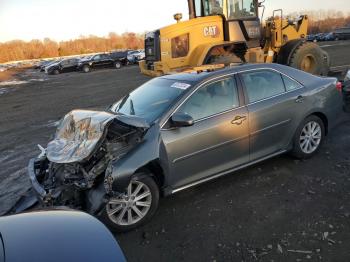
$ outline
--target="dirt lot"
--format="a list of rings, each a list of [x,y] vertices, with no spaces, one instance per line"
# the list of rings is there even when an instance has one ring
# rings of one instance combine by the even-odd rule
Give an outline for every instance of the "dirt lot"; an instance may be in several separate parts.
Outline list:
[[[297,161],[286,155],[275,158],[233,174],[187,190],[161,200],[159,211],[150,223],[132,232],[115,235],[129,261],[350,261],[350,115],[340,116],[340,124],[329,134],[321,151],[316,157],[307,161]],[[149,79],[139,74],[137,67],[129,67],[116,71],[110,69],[92,72],[88,74],[74,73],[48,77],[43,74],[33,70],[26,71],[19,80],[21,84],[0,86],[4,92],[0,94],[0,214],[6,210],[29,185],[25,170],[28,159],[38,154],[37,144],[46,145],[54,133],[56,123],[65,113],[75,108],[104,108]]]

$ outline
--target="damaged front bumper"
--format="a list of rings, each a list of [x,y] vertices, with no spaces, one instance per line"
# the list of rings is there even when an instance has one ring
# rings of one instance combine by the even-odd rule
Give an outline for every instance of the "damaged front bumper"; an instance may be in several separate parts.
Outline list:
[[[47,193],[45,189],[42,187],[37,178],[37,175],[35,171],[38,170],[35,166],[38,165],[39,160],[40,162],[44,160],[42,159],[32,158],[29,162],[27,171],[33,188],[43,201],[47,197]]]

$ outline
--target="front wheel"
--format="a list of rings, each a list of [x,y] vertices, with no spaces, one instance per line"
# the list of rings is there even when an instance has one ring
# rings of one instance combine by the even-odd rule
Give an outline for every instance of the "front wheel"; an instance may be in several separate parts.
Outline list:
[[[157,209],[159,200],[159,190],[157,185],[150,175],[151,174],[141,174],[136,176],[131,181],[127,188],[126,192],[120,196],[116,197],[110,198],[102,213],[101,219],[111,230],[118,232],[125,232],[137,227],[147,222],[155,213]]]
[[[88,65],[84,65],[82,69],[84,73],[88,73],[90,71],[90,67]]]
[[[122,66],[121,62],[117,61],[114,63],[115,70],[116,69],[120,69]]]
[[[297,158],[302,159],[306,159],[311,157],[316,154],[320,147],[324,139],[325,131],[324,122],[318,117],[314,115],[308,117],[301,123],[297,129],[293,139],[293,146],[292,155]]]
[[[329,55],[324,51],[316,44],[308,42],[304,42],[295,49],[291,55],[288,65],[297,69],[316,75],[326,76],[329,72]]]

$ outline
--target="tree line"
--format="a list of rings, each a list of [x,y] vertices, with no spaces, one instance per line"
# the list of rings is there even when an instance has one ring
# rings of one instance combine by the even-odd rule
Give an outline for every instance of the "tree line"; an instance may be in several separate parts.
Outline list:
[[[0,43],[0,63],[11,61],[15,61],[29,59],[33,59],[54,57],[72,55],[76,55],[97,52],[103,52],[120,49],[142,49],[144,46],[144,35],[142,34],[131,33],[117,34],[112,32],[106,37],[99,37],[91,35],[89,36],[82,36],[77,39],[57,42],[47,38],[40,40],[36,39],[29,41],[16,40]]]
[[[294,12],[289,14],[290,17],[298,17],[296,16],[307,14],[309,18],[309,24],[308,33],[311,34],[331,32],[337,28],[346,27],[350,27],[350,13],[345,13],[341,11],[333,10],[320,10],[316,11],[306,11]]]
[[[57,42],[47,38],[40,40],[36,39],[29,41],[16,40],[0,43],[0,63],[11,61],[15,61],[29,59],[34,59],[83,54],[97,52],[104,52],[119,49],[140,49],[144,48],[144,34],[129,33],[119,34],[112,32],[105,37],[89,36],[82,36],[77,39]],[[323,32],[330,32],[335,29],[341,27],[350,26],[350,14],[345,15],[343,12],[330,10],[328,11],[312,11],[296,12],[288,15],[295,17],[301,14],[308,14],[309,18],[309,28],[308,33],[313,34]]]

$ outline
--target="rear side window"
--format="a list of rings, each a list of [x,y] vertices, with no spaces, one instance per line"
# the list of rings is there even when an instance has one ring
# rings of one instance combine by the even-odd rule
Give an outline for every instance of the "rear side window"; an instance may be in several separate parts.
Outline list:
[[[202,87],[195,92],[191,96],[181,107],[179,111],[187,114],[191,116],[194,120],[198,120],[207,117],[229,110],[235,108],[239,106],[239,101],[237,88],[235,82],[233,78],[228,78],[207,85]]]
[[[283,80],[287,91],[291,91],[299,88],[302,87],[299,83],[286,76],[282,75]]]
[[[258,71],[241,73],[244,84],[246,88],[246,92],[248,96],[249,103],[252,103],[264,99],[280,94],[284,93],[285,91],[284,83],[280,74],[276,72],[267,70],[260,70]]]

